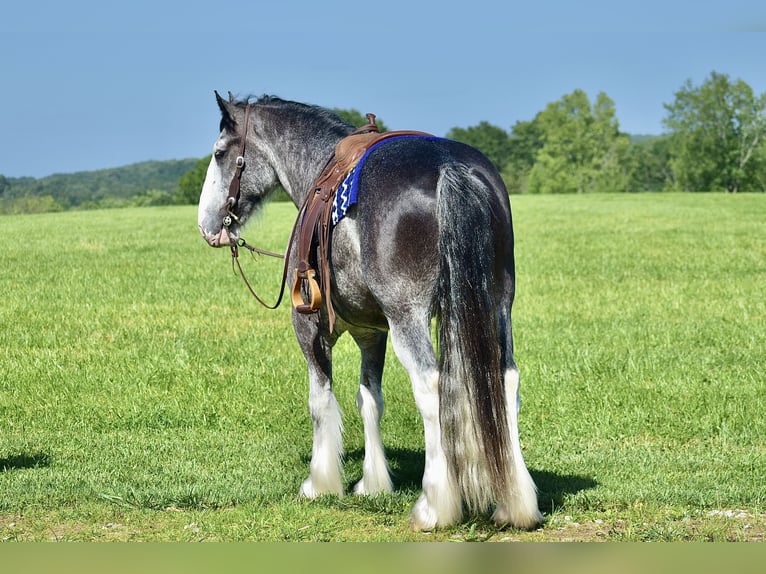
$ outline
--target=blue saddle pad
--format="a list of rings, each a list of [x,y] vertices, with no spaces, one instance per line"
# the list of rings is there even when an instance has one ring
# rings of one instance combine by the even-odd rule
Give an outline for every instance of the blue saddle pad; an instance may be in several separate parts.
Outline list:
[[[436,140],[441,138],[434,136],[408,135],[401,135],[392,137],[382,140],[368,148],[359,161],[344,179],[338,188],[334,197],[331,215],[332,226],[336,225],[346,214],[351,207],[357,203],[359,191],[359,176],[363,165],[369,154],[380,145],[384,145],[389,142],[405,138],[415,138]]]

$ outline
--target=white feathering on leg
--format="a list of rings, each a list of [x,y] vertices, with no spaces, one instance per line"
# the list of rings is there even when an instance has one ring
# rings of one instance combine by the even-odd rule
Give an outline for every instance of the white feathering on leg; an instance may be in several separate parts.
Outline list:
[[[509,489],[503,501],[498,501],[497,509],[493,515],[493,520],[498,526],[510,525],[517,528],[530,529],[542,523],[543,519],[538,507],[537,498],[537,489],[524,461],[520,446],[518,422],[518,414],[520,405],[519,394],[520,377],[519,372],[516,368],[506,370],[505,377],[506,399],[508,423],[511,443],[512,467],[512,475],[509,481]]]
[[[357,407],[364,422],[365,446],[365,456],[363,466],[363,478],[355,486],[353,491],[357,494],[373,494],[383,492],[392,492],[393,488],[382,442],[380,430],[380,421],[382,414],[382,398],[374,396],[366,386],[360,385],[357,395]]]
[[[342,460],[343,447],[342,438],[343,429],[341,411],[334,394],[329,390],[325,390],[316,395],[312,393],[310,397],[310,408],[314,424],[314,438],[310,471],[310,476],[303,483],[300,491],[301,495],[310,498],[323,494],[332,494],[343,495]]]

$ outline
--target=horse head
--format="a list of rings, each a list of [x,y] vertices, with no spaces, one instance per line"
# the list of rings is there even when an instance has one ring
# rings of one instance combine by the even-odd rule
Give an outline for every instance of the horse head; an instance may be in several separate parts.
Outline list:
[[[215,97],[221,113],[220,134],[214,145],[212,154],[201,193],[198,209],[198,227],[205,240],[213,247],[234,246],[239,238],[241,228],[252,213],[257,210],[264,198],[278,183],[276,173],[269,161],[263,145],[255,135],[256,120],[252,105],[247,101],[237,101],[230,95],[228,103],[215,91]]]

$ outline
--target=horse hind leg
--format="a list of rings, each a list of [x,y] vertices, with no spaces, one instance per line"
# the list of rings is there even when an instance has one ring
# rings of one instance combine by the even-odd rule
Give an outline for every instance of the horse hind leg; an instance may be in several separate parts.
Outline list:
[[[423,491],[413,508],[411,514],[412,527],[416,531],[430,531],[438,527],[444,527],[458,522],[462,517],[462,499],[449,466],[442,444],[439,414],[439,374],[436,357],[431,342],[428,321],[419,326],[416,321],[403,321],[397,324],[391,324],[391,334],[393,347],[399,360],[410,376],[415,401],[423,419],[425,442],[425,466],[422,484]]]
[[[357,407],[364,424],[364,448],[363,477],[354,487],[354,494],[373,494],[393,491],[393,487],[380,432],[380,421],[383,414],[384,404],[382,393],[382,378],[385,356],[387,336],[385,331],[367,335],[353,337],[360,349],[362,358],[360,382],[356,400]]]
[[[520,406],[520,375],[513,357],[512,333],[509,315],[503,314],[501,318],[502,331],[506,332],[503,358],[506,411],[511,453],[511,468],[507,491],[499,494],[496,509],[492,518],[496,525],[501,526],[509,525],[523,529],[532,529],[542,523],[543,519],[538,507],[536,486],[525,464],[520,445],[518,418]]]

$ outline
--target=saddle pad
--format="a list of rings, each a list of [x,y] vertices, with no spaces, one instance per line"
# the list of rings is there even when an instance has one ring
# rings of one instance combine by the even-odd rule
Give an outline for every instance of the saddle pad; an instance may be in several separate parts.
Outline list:
[[[350,207],[357,203],[359,190],[359,176],[362,167],[368,155],[379,146],[387,143],[393,141],[406,138],[415,138],[435,140],[444,139],[436,136],[406,135],[401,135],[388,138],[374,144],[369,148],[365,152],[356,164],[350,171],[338,187],[333,199],[333,204],[331,214],[332,226],[336,225],[346,214]]]

